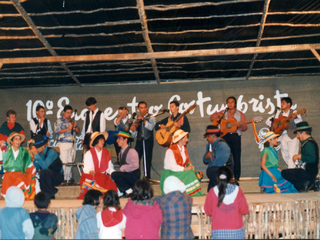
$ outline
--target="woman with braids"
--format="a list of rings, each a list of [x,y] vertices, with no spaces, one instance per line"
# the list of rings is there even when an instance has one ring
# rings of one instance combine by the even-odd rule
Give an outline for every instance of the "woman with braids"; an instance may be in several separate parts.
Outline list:
[[[206,214],[212,217],[212,239],[245,239],[245,233],[243,221],[242,216],[249,214],[249,210],[247,202],[245,197],[241,189],[235,184],[230,183],[233,177],[233,173],[231,169],[225,166],[218,168],[217,176],[218,184],[210,190],[206,198],[204,208]]]

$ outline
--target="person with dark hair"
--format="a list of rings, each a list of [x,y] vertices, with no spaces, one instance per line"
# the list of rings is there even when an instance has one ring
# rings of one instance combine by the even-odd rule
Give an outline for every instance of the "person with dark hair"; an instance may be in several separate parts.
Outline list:
[[[85,103],[88,109],[88,110],[85,114],[85,119],[84,119],[82,131],[81,136],[83,140],[82,143],[83,149],[82,153],[84,154],[88,149],[89,151],[89,145],[91,134],[94,132],[105,132],[106,130],[106,121],[103,112],[97,108],[97,102],[95,98],[93,97],[89,97],[86,101]]]
[[[292,105],[292,101],[290,97],[285,97],[281,99],[281,109],[277,110],[276,114],[268,118],[265,122],[267,126],[271,127],[274,119],[277,119],[281,117],[287,117],[292,114],[292,118],[289,121],[289,127],[288,129],[283,131],[281,137],[281,149],[282,157],[285,162],[288,166],[289,169],[294,168],[295,168],[295,165],[293,159],[293,155],[298,154],[299,148],[299,141],[294,133],[295,128],[295,124],[296,124],[302,121],[301,115],[297,115],[296,111],[295,111],[291,109]]]
[[[2,124],[0,128],[0,146],[7,141],[8,136],[9,137],[11,133],[16,132],[20,134],[25,135],[23,127],[18,123],[16,121],[16,117],[17,113],[13,110],[9,110],[6,114],[7,121]]]
[[[155,128],[156,132],[157,131],[160,129],[165,129],[168,122],[173,121],[173,122],[179,118],[181,114],[179,112],[179,102],[174,100],[175,101],[171,101],[169,106],[171,114],[171,115],[156,123]],[[186,132],[191,132],[191,130],[188,119],[186,116],[183,116],[178,122],[174,123],[174,126]]]
[[[100,191],[96,190],[90,190],[86,192],[86,193],[83,200],[83,206],[80,208],[75,212],[76,218],[78,222],[78,226],[74,238],[77,239],[98,239],[98,232],[96,212],[99,205],[100,206],[102,202],[102,195],[103,195]]]
[[[104,203],[103,210],[97,213],[97,226],[99,230],[99,239],[122,239],[122,229],[124,229],[126,224],[126,217],[123,213],[122,209],[120,207],[120,203],[119,198],[116,191],[110,190],[105,193],[103,201]]]
[[[208,165],[206,173],[208,178],[209,178],[208,191],[217,184],[216,174],[219,168],[225,165],[229,166],[232,170],[233,166],[233,157],[229,146],[223,138],[220,138],[221,130],[216,126],[208,125],[206,129],[206,134],[205,132],[204,137],[208,142],[206,148],[206,152],[203,158],[203,162]]]
[[[127,132],[130,130],[126,128],[130,127],[129,126],[128,111],[129,110],[125,107],[119,107],[118,110],[118,114],[116,118],[115,117],[114,122],[115,130],[118,131],[123,131]],[[116,152],[117,156],[118,156],[121,149],[121,147],[116,143],[118,142],[114,141],[114,145]],[[119,162],[115,162],[118,164],[119,164]]]
[[[296,189],[300,192],[306,192],[310,190],[314,190],[319,191],[319,186],[315,182],[316,177],[318,173],[319,153],[319,148],[317,143],[311,135],[312,127],[309,126],[308,122],[304,121],[296,124],[296,130],[293,132],[297,135],[297,139],[301,142],[301,153],[293,156],[293,161],[295,162],[296,168],[294,169],[286,169],[281,172],[282,177],[292,183]]]
[[[186,188],[185,184],[181,180],[174,176],[170,176],[165,179],[164,184],[164,195],[155,197],[154,200],[159,204],[163,214],[163,222],[161,226],[161,239],[190,239],[194,238],[194,236],[191,228],[192,208],[192,199],[189,195],[185,194]]]
[[[48,138],[39,134],[33,138],[34,142],[31,144],[36,147],[31,149],[31,151],[34,156],[34,160],[33,164],[35,165],[36,169],[39,174],[39,180],[41,192],[42,191],[46,193],[51,197],[49,198],[55,199],[55,195],[59,190],[54,186],[59,186],[63,181],[64,177],[63,172],[62,162],[57,151],[55,149],[46,146]]]
[[[271,193],[296,193],[297,191],[292,184],[285,179],[281,175],[281,170],[279,167],[278,151],[274,148],[278,145],[278,135],[273,132],[267,132],[264,137],[264,148],[261,154],[261,167],[262,171],[259,177],[259,184],[262,192]]]
[[[84,160],[83,172],[81,175],[80,183],[81,191],[78,199],[82,199],[88,190],[89,189],[97,189],[103,192],[110,190],[117,190],[117,187],[115,183],[109,176],[115,171],[111,160],[111,156],[107,149],[104,148],[104,144],[108,137],[108,132],[95,132],[91,135],[91,139],[89,144],[90,150],[85,153],[83,162]]]
[[[227,105],[227,109],[213,114],[211,115],[210,120],[212,122],[217,119],[223,118],[226,119],[231,118],[235,118],[237,121],[236,125],[238,129],[234,132],[230,132],[223,136],[224,139],[230,147],[232,155],[233,155],[234,165],[233,171],[234,171],[235,180],[238,181],[241,175],[241,138],[242,132],[247,130],[248,127],[246,123],[242,124],[240,122],[246,121],[246,117],[245,116],[241,111],[237,110],[237,101],[235,97],[231,96],[232,97],[228,97],[226,101]]]
[[[80,129],[76,122],[72,121],[71,117],[73,113],[73,109],[70,105],[66,105],[63,110],[63,116],[55,121],[55,132],[57,140],[57,145],[60,149],[60,158],[63,163],[72,163],[76,156],[76,151],[75,136],[73,135],[80,133]],[[71,176],[71,166],[63,166],[64,171],[65,175],[64,176],[65,182],[69,183]]]
[[[204,206],[204,210],[206,214],[212,218],[212,232],[211,239],[245,239],[245,231],[243,221],[243,215],[249,214],[249,210],[247,202],[245,197],[241,189],[235,184],[231,183],[233,177],[233,173],[231,169],[227,166],[223,166],[218,169],[217,176],[218,184],[208,192],[205,202]]]
[[[124,131],[120,131],[117,135],[117,143],[122,148],[118,156],[118,160],[120,164],[120,168],[119,171],[115,171],[111,174],[111,178],[115,181],[117,186],[119,190],[118,193],[120,197],[128,195],[132,193],[132,189],[135,183],[140,177],[139,159],[137,151],[129,146],[128,141],[131,141],[132,139],[129,133]]]
[[[148,112],[147,103],[141,100],[138,104],[138,111],[140,112],[140,116],[137,117],[137,122],[136,123],[140,122],[140,124],[135,124],[135,123],[131,126],[130,131],[132,137],[137,137],[135,148],[135,149],[138,153],[140,159],[144,156],[144,152],[145,150],[146,160],[146,166],[144,166],[145,172],[145,174],[149,180],[151,178],[151,174],[152,158],[154,141],[153,134],[153,130],[156,123],[156,118],[151,116]],[[150,117],[146,120],[146,117]]]
[[[36,118],[31,119],[29,123],[30,127],[31,138],[32,138],[39,134],[49,137],[51,139],[53,136],[53,132],[51,124],[49,120],[45,118],[45,110],[43,106],[42,105],[38,105],[36,109]]]
[[[50,204],[50,196],[44,192],[40,192],[36,194],[34,201],[35,206],[37,207],[37,211],[33,213],[30,213],[30,217],[32,221],[34,228],[34,235],[33,239],[52,239],[54,238],[54,234],[57,229],[58,218],[57,217],[54,213],[49,213],[48,208]]]
[[[166,151],[164,161],[164,169],[162,172],[160,180],[160,187],[162,195],[164,191],[164,186],[163,184],[166,178],[170,176],[174,176],[178,178],[183,181],[186,186],[186,194],[193,196],[202,196],[203,194],[201,190],[200,181],[202,177],[202,172],[196,175],[195,169],[189,157],[188,151],[186,145],[188,142],[188,132],[184,132],[183,130],[179,129],[174,133],[172,143]]]
[[[125,235],[127,239],[160,239],[159,232],[160,227],[163,222],[162,211],[158,203],[152,199],[153,195],[153,190],[149,182],[145,179],[140,179],[135,183],[131,197],[128,201],[123,211],[127,219],[126,224],[125,231]]]

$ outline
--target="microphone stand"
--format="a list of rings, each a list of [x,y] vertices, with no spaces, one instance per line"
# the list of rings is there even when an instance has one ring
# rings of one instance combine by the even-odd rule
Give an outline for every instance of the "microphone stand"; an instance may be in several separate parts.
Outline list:
[[[217,121],[219,125],[221,124],[221,120],[222,120],[225,114],[229,109],[230,108],[226,108],[222,116],[221,115],[221,119],[220,117]]]

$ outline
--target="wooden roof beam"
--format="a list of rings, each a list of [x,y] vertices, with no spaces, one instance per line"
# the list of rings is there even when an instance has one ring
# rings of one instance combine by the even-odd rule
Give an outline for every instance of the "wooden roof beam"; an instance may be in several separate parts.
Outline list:
[[[310,49],[311,51],[318,60],[320,63],[320,56],[317,51],[313,48]]]
[[[54,49],[52,49],[52,47],[42,34],[37,28],[37,27],[30,17],[29,17],[27,13],[20,3],[19,0],[11,0],[14,6],[24,19],[30,27],[31,29],[39,39],[53,56],[58,56]],[[81,84],[79,80],[77,79],[66,65],[67,64],[63,63],[60,62],[61,65],[72,79],[81,87]]]

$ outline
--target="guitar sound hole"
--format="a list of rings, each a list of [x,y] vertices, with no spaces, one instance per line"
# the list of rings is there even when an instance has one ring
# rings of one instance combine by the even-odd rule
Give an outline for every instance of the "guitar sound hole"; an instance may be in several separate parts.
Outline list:
[[[227,123],[226,126],[229,130],[231,128],[231,124],[229,123]]]

